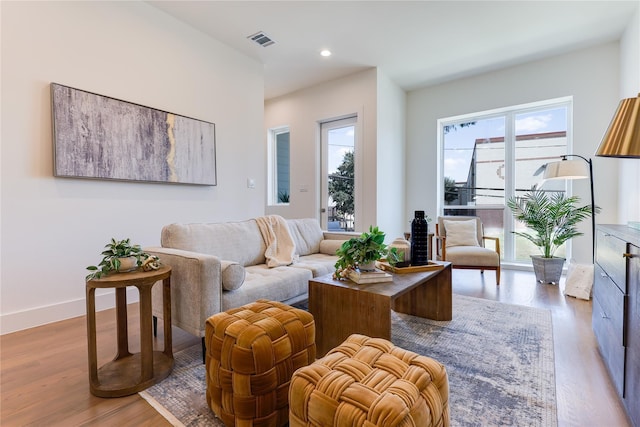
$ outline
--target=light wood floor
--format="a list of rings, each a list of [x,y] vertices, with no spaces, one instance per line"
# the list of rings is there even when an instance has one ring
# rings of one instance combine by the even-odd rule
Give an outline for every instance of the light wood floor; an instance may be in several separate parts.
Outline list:
[[[5,335],[0,337],[0,376],[1,412],[0,423],[3,427],[16,426],[73,426],[92,425],[125,427],[130,426],[168,426],[168,422],[137,395],[112,399],[99,398],[90,394],[88,383],[86,332],[85,317],[79,317],[48,325]],[[496,288],[494,272],[489,271],[482,275],[478,271],[453,270],[453,293],[517,304],[544,308],[552,310],[555,351],[556,389],[558,404],[558,420],[560,426],[613,426],[626,427],[630,425],[619,402],[597,349],[591,326],[591,303],[562,295],[563,284],[559,286],[536,284],[532,273],[503,270],[501,285]],[[111,309],[98,313],[99,366],[113,358],[115,347],[115,311]],[[131,351],[138,351],[137,305],[133,303],[130,307],[129,326]],[[174,351],[199,343],[199,339],[173,328]]]

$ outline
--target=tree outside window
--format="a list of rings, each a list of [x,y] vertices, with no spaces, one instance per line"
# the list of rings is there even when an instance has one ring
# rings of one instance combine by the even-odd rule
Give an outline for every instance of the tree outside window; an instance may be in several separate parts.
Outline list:
[[[354,214],[354,151],[347,151],[344,156],[342,163],[338,166],[336,172],[329,176],[328,191],[331,199],[335,205],[336,212],[340,221],[344,221],[348,218],[352,218]]]

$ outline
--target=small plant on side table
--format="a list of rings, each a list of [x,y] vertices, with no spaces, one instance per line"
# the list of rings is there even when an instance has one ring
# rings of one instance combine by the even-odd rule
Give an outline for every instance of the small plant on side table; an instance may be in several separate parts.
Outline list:
[[[100,254],[104,257],[97,266],[88,266],[86,269],[92,272],[86,276],[86,280],[97,279],[104,275],[121,270],[126,259],[132,259],[134,264],[126,271],[141,267],[146,271],[159,269],[160,265],[160,261],[157,256],[153,256],[143,251],[140,246],[131,244],[130,239],[116,240],[113,237],[110,242],[105,246],[105,250]]]

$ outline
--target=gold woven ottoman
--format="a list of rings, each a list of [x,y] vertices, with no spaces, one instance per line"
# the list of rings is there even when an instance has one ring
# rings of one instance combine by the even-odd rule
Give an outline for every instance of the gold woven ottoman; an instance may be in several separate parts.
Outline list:
[[[387,340],[354,334],[320,360],[295,372],[291,381],[289,396],[289,419],[291,427],[304,426],[449,426],[448,381],[445,367],[437,361],[397,347]]]
[[[210,408],[228,426],[282,426],[288,423],[288,394],[291,377],[294,371],[313,362],[316,356],[314,319],[310,313],[281,303],[264,300],[259,300],[254,303],[213,315],[207,320],[205,328],[207,401]]]

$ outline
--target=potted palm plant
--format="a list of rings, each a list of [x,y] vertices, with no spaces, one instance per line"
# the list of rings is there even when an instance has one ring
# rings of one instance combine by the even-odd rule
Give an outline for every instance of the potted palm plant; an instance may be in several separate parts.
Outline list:
[[[364,271],[370,271],[375,270],[375,262],[380,259],[385,258],[392,266],[403,259],[403,254],[399,253],[395,247],[389,248],[384,242],[386,234],[377,227],[370,226],[369,232],[364,232],[360,236],[351,238],[343,243],[336,253],[339,258],[335,265],[334,278],[339,279],[347,278],[350,270],[357,269]]]
[[[536,280],[543,283],[559,283],[565,259],[554,255],[558,248],[571,238],[583,235],[576,227],[579,223],[593,214],[591,206],[587,205],[580,207],[576,206],[580,199],[576,196],[567,197],[564,192],[548,192],[538,189],[534,186],[525,195],[518,197],[513,197],[506,203],[512,211],[516,219],[522,222],[529,228],[531,232],[512,232],[530,241],[540,249],[541,255],[531,255]],[[597,213],[600,209],[595,207]]]

